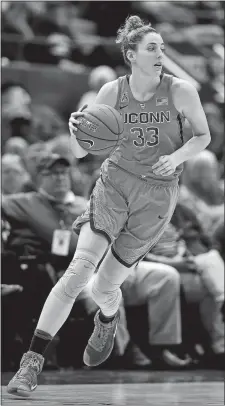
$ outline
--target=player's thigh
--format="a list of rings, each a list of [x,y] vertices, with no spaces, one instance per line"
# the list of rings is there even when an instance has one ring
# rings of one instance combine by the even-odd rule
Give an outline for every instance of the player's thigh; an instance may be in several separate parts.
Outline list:
[[[107,177],[103,179],[99,178],[97,181],[90,198],[90,202],[85,213],[77,218],[73,224],[73,228],[76,233],[79,234],[81,228],[86,222],[90,222],[92,230],[105,235],[110,243],[116,239],[127,220],[128,214],[128,208],[126,200],[118,190],[110,184]]]
[[[165,186],[154,184],[150,185],[146,183],[140,185],[140,180],[138,184],[134,184],[133,198],[130,206],[129,217],[123,229],[113,245],[113,252],[117,259],[124,265],[131,266],[142,259],[151,248],[153,246],[157,243],[171,219],[173,213],[176,205],[178,193],[178,188],[177,184]]]
[[[86,222],[86,223],[82,225],[78,239],[76,251],[83,252],[88,252],[96,256],[99,260],[100,261],[108,248],[109,243],[108,240],[103,234],[93,231],[90,225],[90,222]]]
[[[108,283],[109,281],[112,285],[116,285],[120,286],[133,270],[134,267],[128,267],[122,264],[115,257],[110,249],[107,253],[100,266],[96,277],[100,277],[103,281],[104,278]]]

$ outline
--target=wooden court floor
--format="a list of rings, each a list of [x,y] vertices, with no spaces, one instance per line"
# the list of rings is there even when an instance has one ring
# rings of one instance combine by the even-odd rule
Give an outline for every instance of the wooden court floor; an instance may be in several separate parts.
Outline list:
[[[1,405],[6,406],[97,406],[184,406],[220,406],[224,405],[224,385],[222,371],[218,374],[213,371],[192,373],[182,372],[166,372],[116,371],[83,371],[77,374],[77,371],[62,373],[43,373],[38,387],[27,400],[19,397],[13,397],[6,392],[6,385],[2,386],[1,401]],[[3,374],[2,381],[4,385],[8,382],[8,377]]]

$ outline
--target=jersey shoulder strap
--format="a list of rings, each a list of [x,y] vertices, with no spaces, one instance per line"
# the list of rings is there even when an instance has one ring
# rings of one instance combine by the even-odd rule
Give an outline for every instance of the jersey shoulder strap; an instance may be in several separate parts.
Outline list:
[[[127,76],[123,76],[118,78],[118,91],[116,104],[115,109],[121,110],[120,109],[127,106],[129,102],[129,99],[127,85]]]

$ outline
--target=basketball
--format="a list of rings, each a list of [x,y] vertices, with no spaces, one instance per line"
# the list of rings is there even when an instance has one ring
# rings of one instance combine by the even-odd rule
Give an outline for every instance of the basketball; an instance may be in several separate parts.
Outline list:
[[[123,137],[123,133],[124,127],[123,119],[119,112],[112,107],[107,105],[101,104],[97,104],[89,107],[83,111],[84,115],[79,118],[80,123],[77,127],[76,138],[80,146],[84,149],[91,154],[96,155],[103,155],[111,153],[115,148],[119,146],[122,141]]]

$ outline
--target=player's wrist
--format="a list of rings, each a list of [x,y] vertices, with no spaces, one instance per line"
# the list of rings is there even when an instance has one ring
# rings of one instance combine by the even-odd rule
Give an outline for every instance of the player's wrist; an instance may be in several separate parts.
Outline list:
[[[171,156],[173,160],[175,168],[184,162],[184,160],[182,158],[180,152],[179,154],[179,149],[177,150],[171,154]]]

